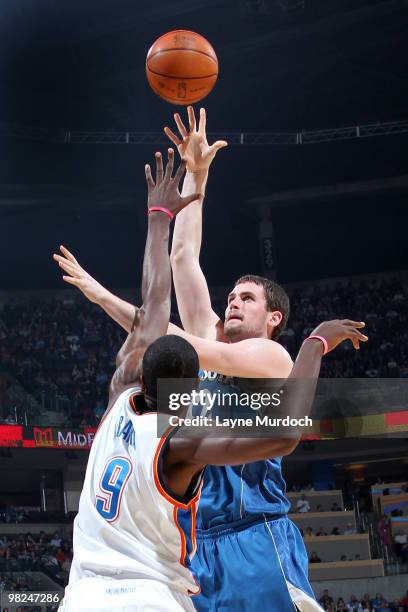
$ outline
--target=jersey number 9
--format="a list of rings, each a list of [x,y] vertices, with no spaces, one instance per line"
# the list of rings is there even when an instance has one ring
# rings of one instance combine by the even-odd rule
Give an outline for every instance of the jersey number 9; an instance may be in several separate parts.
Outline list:
[[[107,463],[100,480],[99,487],[99,494],[96,495],[96,509],[101,516],[108,522],[112,522],[117,519],[119,514],[122,495],[132,471],[132,465],[128,458],[121,457],[113,457]]]

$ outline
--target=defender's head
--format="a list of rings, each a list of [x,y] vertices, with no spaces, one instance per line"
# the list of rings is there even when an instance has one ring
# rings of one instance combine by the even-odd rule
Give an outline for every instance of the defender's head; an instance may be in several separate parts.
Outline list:
[[[276,340],[285,327],[289,316],[289,299],[284,289],[279,285],[269,279],[254,275],[245,275],[237,280],[233,289],[228,297],[228,302],[225,314],[224,333],[230,341],[234,342],[249,338],[261,337]]]
[[[157,400],[157,383],[159,379],[171,378],[192,379],[192,388],[198,379],[199,361],[197,353],[191,344],[184,339],[175,335],[167,335],[157,339],[148,347],[143,356],[142,365],[143,379],[146,395],[153,400]]]

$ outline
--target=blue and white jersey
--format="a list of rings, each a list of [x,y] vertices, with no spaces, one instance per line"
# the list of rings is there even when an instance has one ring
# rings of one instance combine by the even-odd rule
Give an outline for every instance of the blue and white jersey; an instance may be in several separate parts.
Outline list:
[[[238,521],[244,518],[266,515],[286,515],[290,507],[290,503],[286,497],[286,484],[281,472],[281,457],[236,466],[206,466],[204,473],[204,480],[197,519],[197,528],[205,530],[231,522]],[[240,394],[242,392],[235,379],[201,371],[201,377],[200,389],[207,389],[212,393],[235,393]],[[220,415],[227,417],[232,415],[237,416],[236,410],[229,415],[225,407],[221,407],[215,403],[211,411],[211,416]],[[244,408],[244,417],[248,415]]]
[[[161,438],[157,438],[157,412],[138,412],[137,406],[141,396],[140,388],[132,388],[123,392],[101,422],[90,452],[78,513],[74,522],[73,544],[74,554],[69,581],[69,587],[86,578],[100,576],[118,579],[147,579],[159,581],[183,593],[197,593],[199,588],[189,568],[191,559],[195,553],[195,517],[200,493],[200,489],[187,503],[172,497],[165,489],[161,473],[162,454],[168,439],[169,431]]]

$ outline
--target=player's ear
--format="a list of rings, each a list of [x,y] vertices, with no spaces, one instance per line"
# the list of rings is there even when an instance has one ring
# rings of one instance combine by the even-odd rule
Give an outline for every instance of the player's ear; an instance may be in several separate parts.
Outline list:
[[[267,323],[272,327],[277,327],[280,323],[282,320],[283,316],[281,312],[279,311],[270,311],[269,313],[268,311],[268,316]]]

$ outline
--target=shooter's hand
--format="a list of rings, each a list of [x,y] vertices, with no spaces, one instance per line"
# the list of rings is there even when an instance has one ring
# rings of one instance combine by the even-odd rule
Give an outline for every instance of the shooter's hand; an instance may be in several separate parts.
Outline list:
[[[61,245],[60,250],[63,255],[53,254],[53,258],[66,273],[63,277],[63,280],[68,283],[74,285],[81,290],[84,295],[92,302],[99,304],[101,301],[103,296],[106,291],[104,287],[99,283],[83,269],[75,258],[73,254],[68,251],[65,247]]]
[[[164,172],[163,167],[162,156],[160,152],[155,153],[156,163],[156,181],[153,180],[150,165],[145,165],[145,172],[148,189],[148,208],[155,207],[162,207],[167,208],[174,216],[190,203],[195,200],[199,199],[202,195],[198,193],[183,197],[179,191],[179,185],[187,164],[182,160],[173,178],[172,175],[174,164],[174,149],[168,149],[168,161]]]
[[[321,336],[325,338],[328,344],[328,352],[332,351],[335,348],[342,342],[348,339],[350,340],[357,351],[360,347],[360,342],[366,342],[369,338],[358,330],[364,328],[366,323],[362,322],[357,322],[346,319],[344,320],[335,320],[323,322],[315,328],[311,334],[313,336]]]
[[[206,132],[206,112],[204,108],[200,108],[200,117],[198,131],[196,128],[196,120],[193,107],[188,105],[189,132],[186,128],[179,114],[175,112],[174,117],[180,136],[178,137],[169,127],[165,127],[164,131],[169,138],[177,147],[181,158],[186,161],[188,172],[199,173],[197,172],[207,171],[218,150],[228,145],[227,141],[217,141],[210,146],[207,141]]]

